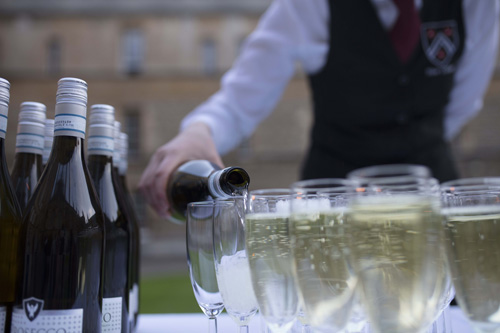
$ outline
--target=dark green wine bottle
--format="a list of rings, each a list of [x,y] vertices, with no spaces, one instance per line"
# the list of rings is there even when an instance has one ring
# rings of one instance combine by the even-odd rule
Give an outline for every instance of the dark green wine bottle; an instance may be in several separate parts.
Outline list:
[[[115,150],[113,158],[116,163],[114,163],[113,174],[113,184],[120,204],[128,222],[130,234],[130,240],[129,283],[129,319],[131,330],[131,332],[136,332],[139,304],[139,230],[137,221],[137,217],[134,210],[133,203],[127,195],[127,193],[120,180],[119,172],[120,166],[122,163],[122,153],[120,137],[121,127],[121,123],[115,120],[115,130],[114,134],[115,142]]]
[[[113,168],[114,138],[114,109],[111,105],[97,104],[91,107],[88,146],[88,164],[90,173],[99,198],[104,215],[106,239],[103,282],[103,312],[102,331],[112,333],[129,333],[130,326],[128,310],[129,302],[129,236],[128,225],[117,198],[113,184],[112,172]]]
[[[124,201],[129,208],[131,235],[131,268],[129,273],[131,280],[131,306],[132,310],[131,314],[132,326],[135,330],[137,323],[140,307],[140,287],[140,233],[139,222],[133,201],[127,185],[126,175],[128,167],[128,135],[123,132],[119,132],[117,151],[118,151],[118,167],[115,171],[115,175],[117,187],[122,194]]]
[[[20,268],[19,247],[21,224],[21,211],[12,185],[7,166],[5,155],[5,145],[4,143],[7,125],[10,83],[6,80],[0,77],[0,332],[10,332],[10,325],[12,312],[12,308],[15,298],[15,292],[18,279],[18,272]]]
[[[12,316],[12,332],[101,332],[102,312],[102,280],[104,244],[105,236],[103,214],[86,165],[84,150],[84,144],[86,121],[87,85],[85,81],[74,78],[64,78],[59,80],[57,93],[53,151],[32,197],[28,204],[23,221],[23,234],[25,238],[23,261],[23,273]]]
[[[237,194],[238,195],[244,194],[248,189],[250,178],[247,172],[242,167],[229,167],[222,169],[216,165],[206,160],[193,160],[185,163],[178,167],[171,176],[168,182],[166,192],[172,215],[170,218],[173,222],[182,223],[185,219],[185,215],[188,203],[209,200],[215,198],[222,198]]]
[[[44,104],[33,102],[22,102],[18,120],[18,126],[14,164],[11,174],[11,178],[22,212],[24,212],[28,202],[35,190],[37,184],[42,172],[42,158],[44,143],[46,108]]]

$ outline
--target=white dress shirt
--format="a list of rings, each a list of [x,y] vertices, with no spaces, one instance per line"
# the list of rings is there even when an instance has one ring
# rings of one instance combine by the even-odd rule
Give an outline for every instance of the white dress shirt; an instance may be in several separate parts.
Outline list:
[[[296,62],[299,62],[308,74],[320,71],[325,64],[329,46],[329,6],[327,0],[275,0],[261,18],[257,27],[247,40],[240,55],[231,68],[223,77],[220,90],[185,117],[181,124],[181,130],[193,122],[204,122],[210,127],[219,153],[224,154],[236,147],[243,139],[250,136],[258,124],[270,114],[280,99],[289,81],[294,75]],[[482,106],[482,100],[492,75],[495,64],[498,39],[499,0],[463,0],[463,11],[466,36],[463,54],[458,64],[454,79],[454,86],[450,94],[450,100],[445,109],[445,139],[450,140],[459,132],[463,125],[479,112]],[[372,0],[384,28],[389,29],[397,19],[398,11],[391,0]],[[421,8],[422,0],[415,0],[417,8]]]

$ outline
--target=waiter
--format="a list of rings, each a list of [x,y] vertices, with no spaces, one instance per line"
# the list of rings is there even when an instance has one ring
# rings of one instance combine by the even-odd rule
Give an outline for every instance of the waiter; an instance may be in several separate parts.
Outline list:
[[[168,216],[165,188],[170,173],[181,163],[193,159],[208,159],[222,166],[221,155],[236,147],[242,139],[250,136],[258,124],[271,113],[293,75],[296,62],[300,62],[309,76],[314,108],[314,122],[309,150],[302,169],[302,178],[345,177],[350,170],[371,165],[402,163],[422,164],[430,167],[435,177],[442,181],[458,178],[448,143],[480,109],[495,63],[498,38],[499,0],[275,0],[260,20],[258,27],[249,37],[241,55],[222,80],[221,89],[208,100],[184,118],[178,135],[155,152],[142,176],[139,186],[154,209],[162,216]]]

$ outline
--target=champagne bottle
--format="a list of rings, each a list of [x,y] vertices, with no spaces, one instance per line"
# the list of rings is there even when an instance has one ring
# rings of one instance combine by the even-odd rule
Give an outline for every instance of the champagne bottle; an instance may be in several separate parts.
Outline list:
[[[118,144],[119,158],[117,183],[123,194],[124,199],[130,209],[131,220],[131,269],[130,271],[132,283],[131,296],[133,298],[131,302],[132,305],[133,327],[137,327],[137,322],[139,311],[139,298],[140,293],[139,289],[140,269],[140,230],[134,204],[127,185],[126,175],[128,167],[128,135],[120,131],[119,136]]]
[[[5,147],[4,143],[7,126],[10,84],[7,80],[0,78],[0,332],[10,332],[10,324],[13,304],[15,299],[15,292],[18,279],[18,268],[19,261],[18,254],[21,224],[21,210],[16,198],[9,174],[5,156]]]
[[[248,189],[250,178],[247,172],[242,167],[229,167],[222,169],[216,165],[206,160],[193,160],[185,163],[176,169],[169,179],[166,192],[172,215],[170,219],[174,222],[180,223],[185,220],[185,214],[188,203],[192,202],[208,200],[212,198],[221,198],[228,197],[235,194],[244,194]]]
[[[129,232],[127,222],[118,201],[113,185],[112,171],[113,167],[114,139],[114,109],[111,105],[97,104],[91,107],[88,146],[88,162],[90,174],[100,200],[104,215],[106,242],[104,259],[103,290],[103,306],[102,331],[112,333],[129,333],[129,283],[128,279],[129,259]]]
[[[24,251],[22,258],[23,273],[12,316],[12,332],[78,332],[101,332],[102,310],[102,280],[104,244],[105,237],[103,214],[87,168],[84,153],[84,144],[86,121],[87,85],[85,81],[75,78],[62,78],[58,83],[56,102],[53,150],[35,191],[27,207],[23,221]]]
[[[42,172],[42,157],[44,146],[44,139],[46,111],[45,105],[37,102],[22,102],[19,115],[14,164],[11,174],[11,178],[22,212],[24,212],[28,202],[35,190],[36,185]]]
[[[42,166],[44,169],[46,165],[50,155],[52,147],[54,134],[54,119],[46,119],[45,123],[44,140],[44,147],[42,159]]]

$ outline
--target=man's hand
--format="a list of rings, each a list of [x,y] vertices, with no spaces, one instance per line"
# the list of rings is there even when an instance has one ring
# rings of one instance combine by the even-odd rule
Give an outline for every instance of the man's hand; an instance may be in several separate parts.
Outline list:
[[[173,139],[157,149],[151,158],[143,174],[139,183],[139,188],[152,208],[162,217],[167,218],[170,214],[166,194],[166,189],[167,183],[172,172],[179,166],[185,162],[196,159],[208,160],[222,167],[223,165],[221,158],[217,152],[211,133],[210,129],[205,123],[193,123]]]

